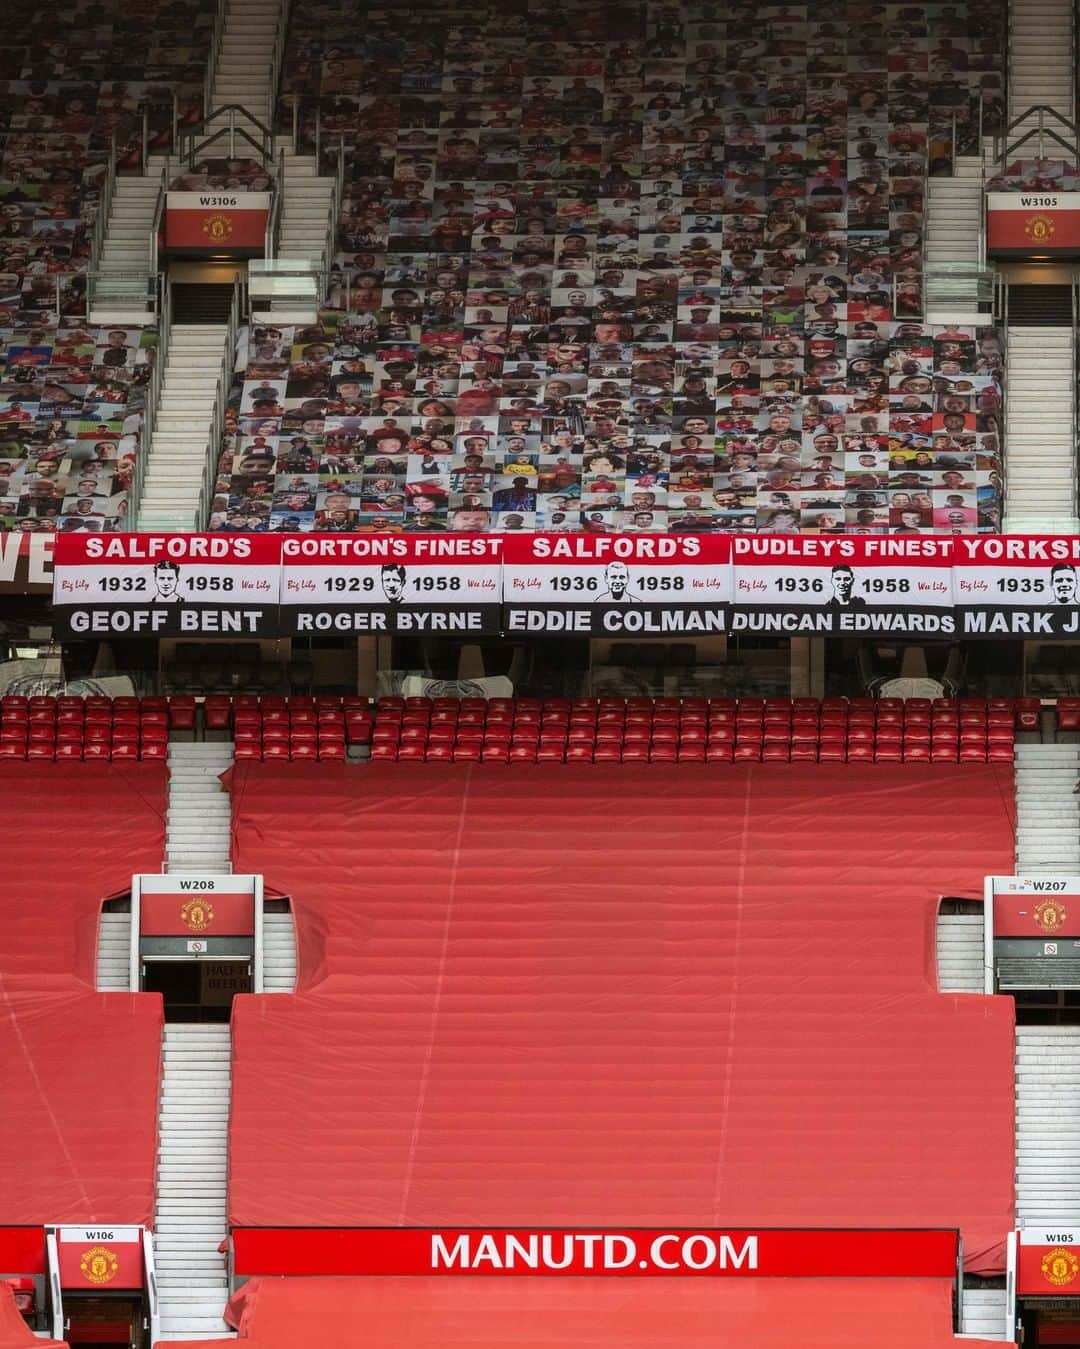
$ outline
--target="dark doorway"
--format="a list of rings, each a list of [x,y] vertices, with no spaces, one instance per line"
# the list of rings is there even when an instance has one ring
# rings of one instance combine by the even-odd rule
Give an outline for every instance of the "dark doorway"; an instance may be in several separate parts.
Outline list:
[[[82,1349],[114,1349],[121,1345],[139,1349],[146,1345],[148,1337],[144,1334],[141,1298],[121,1295],[107,1296],[85,1296],[64,1292],[65,1340],[72,1346],[78,1345]]]
[[[146,961],[143,967],[142,990],[161,993],[163,997],[165,1021],[172,1022],[226,1023],[230,1019],[232,998],[236,993],[252,991],[251,965],[249,959],[230,960]]]
[[[172,286],[172,306],[174,322],[182,324],[224,324],[228,322],[233,294],[233,285],[212,282],[190,283],[174,282]]]

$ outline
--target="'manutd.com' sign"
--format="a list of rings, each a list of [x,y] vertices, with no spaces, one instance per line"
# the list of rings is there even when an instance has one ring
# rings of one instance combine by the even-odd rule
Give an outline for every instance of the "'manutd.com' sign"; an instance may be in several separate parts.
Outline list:
[[[507,535],[503,563],[503,628],[509,633],[537,633],[638,638],[676,634],[724,633],[731,594],[730,539],[724,536],[630,535],[564,534]]]
[[[233,1234],[235,1272],[240,1277],[305,1275],[484,1276],[767,1278],[880,1277],[956,1278],[959,1234],[952,1230],[896,1230],[613,1228],[531,1228],[355,1228],[349,1229],[235,1228]]]
[[[258,535],[165,535],[141,534],[81,535],[57,535],[54,557],[54,632],[61,637],[273,636],[277,633],[281,546],[275,537]]]

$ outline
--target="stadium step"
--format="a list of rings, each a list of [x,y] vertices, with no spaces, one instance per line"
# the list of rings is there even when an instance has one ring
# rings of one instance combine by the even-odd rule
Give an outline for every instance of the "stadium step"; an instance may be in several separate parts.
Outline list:
[[[937,924],[937,966],[939,991],[948,992],[984,993],[984,940],[982,914],[961,914],[939,913]]]
[[[282,913],[265,913],[263,920],[263,990],[267,993],[291,993],[294,989],[296,977],[296,943],[293,917],[290,912]]]
[[[1021,1226],[1064,1220],[1074,1217],[1080,1196],[1080,1026],[1017,1026],[1016,1033],[1016,1214]]]
[[[96,986],[98,991],[111,991],[130,992],[130,947],[131,913],[102,912],[99,919]]]
[[[155,1248],[163,1338],[195,1338],[228,1333],[222,1317],[228,1293],[224,1258],[217,1249],[226,1232],[227,1122],[230,1094],[231,1038],[228,1024],[169,1024],[163,1033],[163,1062],[155,1216]]]
[[[1071,326],[1021,326],[1013,322],[1016,309],[1030,323],[1039,292],[1049,292],[1056,287],[1010,287],[1010,324],[1008,332],[1006,378],[1010,392],[1006,405],[1006,441],[1008,445],[1009,477],[1005,524],[1007,531],[1077,533],[1080,527],[1076,512],[1076,475],[1075,454],[1071,439],[1074,362]],[[1027,296],[1026,308],[1021,308],[1021,296]],[[1030,400],[1023,395],[1030,390]]]

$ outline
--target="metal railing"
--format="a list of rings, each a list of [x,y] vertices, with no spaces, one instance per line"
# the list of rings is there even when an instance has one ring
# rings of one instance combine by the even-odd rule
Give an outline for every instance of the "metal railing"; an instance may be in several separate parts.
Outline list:
[[[129,489],[126,525],[129,531],[136,531],[144,487],[151,442],[159,406],[170,340],[172,307],[171,284],[167,275],[160,277],[160,297],[158,305],[158,340],[151,376],[146,388],[142,425],[140,429],[139,448]]]
[[[272,129],[275,121],[277,93],[286,44],[290,12],[290,0],[280,0],[276,24],[274,45],[272,54],[268,100],[266,115],[267,122]]]
[[[226,416],[236,365],[236,345],[241,322],[247,313],[242,283],[238,280],[234,284],[228,321],[226,327],[224,352],[212,409],[202,483],[196,519],[196,528],[204,528],[208,523],[209,510],[212,503],[225,428]]]
[[[276,174],[271,183],[270,190],[271,198],[264,235],[264,257],[271,260],[276,256],[280,230],[282,204],[286,188],[284,150],[278,153]]]
[[[151,151],[150,140],[150,112],[153,107],[162,105],[147,100],[142,103],[142,153],[141,162],[143,174],[147,171]],[[163,105],[171,109],[170,126],[169,150],[173,151],[177,147],[179,131],[179,114],[178,101],[175,89],[170,89],[171,101]]]
[[[88,271],[93,272],[97,271],[111,212],[117,174],[116,163],[116,140],[114,132],[110,138],[110,144],[105,177],[95,217],[91,238]]]
[[[1002,132],[995,135],[993,155],[995,163],[1005,165],[1020,147],[1035,139],[1038,146],[1038,158],[1045,158],[1047,141],[1060,147],[1075,161],[1078,154],[1078,134],[1076,124],[1048,105],[1033,105],[1008,123]],[[1023,124],[1027,124],[1034,115],[1036,122],[1014,141],[1009,140],[1010,134]]]
[[[127,311],[138,311],[138,315],[131,320],[140,324],[154,323],[158,308],[157,278],[155,273],[148,270],[99,273],[87,272],[86,277],[88,314],[103,307],[118,308]]]
[[[990,321],[995,302],[995,273],[977,263],[954,260],[928,269],[924,274],[924,302],[926,310],[934,309],[983,316],[983,321]]]
[[[141,1233],[145,1278],[147,1307],[151,1344],[157,1344],[160,1334],[160,1317],[159,1294],[152,1234],[143,1227]]]
[[[152,224],[148,242],[149,252],[149,272],[152,277],[156,277],[159,267],[160,236],[164,221],[172,168],[170,158],[166,156],[159,183]]]
[[[194,168],[195,158],[220,141],[227,143],[227,158],[237,158],[237,143],[242,142],[255,152],[255,156],[264,166],[273,162],[273,133],[266,124],[239,104],[228,104],[209,113],[197,124],[181,132],[180,157],[190,168]]]
[[[204,115],[209,117],[211,110],[212,91],[219,58],[226,14],[226,0],[218,0],[214,20],[207,62],[206,80],[204,90]]]

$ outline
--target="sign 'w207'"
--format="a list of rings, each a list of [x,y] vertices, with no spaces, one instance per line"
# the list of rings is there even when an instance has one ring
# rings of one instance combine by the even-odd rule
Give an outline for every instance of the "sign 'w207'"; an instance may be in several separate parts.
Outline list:
[[[785,635],[995,638],[1002,637],[1080,637],[1080,538],[1039,536],[911,537],[533,534],[529,535],[433,535],[65,535],[56,537],[53,579],[54,625],[58,637],[226,636],[245,637],[339,633],[533,634],[632,637],[734,633]]]

